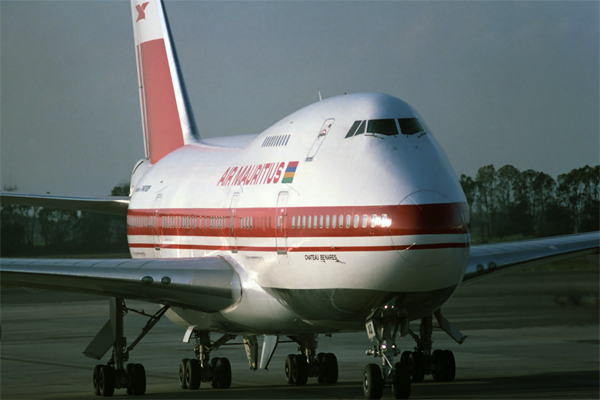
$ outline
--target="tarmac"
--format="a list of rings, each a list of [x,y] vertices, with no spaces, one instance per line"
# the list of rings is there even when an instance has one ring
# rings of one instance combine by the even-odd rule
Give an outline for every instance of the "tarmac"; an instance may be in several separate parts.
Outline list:
[[[460,289],[442,309],[443,314],[469,338],[460,346],[440,330],[434,332],[434,347],[454,351],[457,366],[456,379],[449,383],[436,383],[427,375],[423,383],[413,384],[411,398],[456,399],[596,399],[600,398],[599,270],[556,272],[551,271],[521,272],[502,276]],[[48,291],[31,293],[21,289],[3,289],[1,293],[0,394],[1,399],[93,399],[92,370],[98,361],[84,357],[82,352],[108,318],[108,300],[101,297]],[[285,383],[284,361],[287,354],[296,352],[297,344],[280,343],[268,371],[249,369],[243,346],[225,346],[212,354],[218,357],[229,357],[233,374],[232,388],[224,390],[213,389],[207,382],[197,391],[179,389],[178,368],[180,359],[193,357],[192,345],[181,342],[185,331],[164,319],[147,335],[131,354],[130,362],[142,363],[147,371],[147,399],[363,399],[361,378],[365,364],[379,361],[364,355],[372,345],[365,332],[319,337],[319,351],[336,353],[339,364],[339,382],[334,385],[319,385],[313,377],[306,386],[290,386]],[[145,324],[145,319],[131,313],[125,317],[126,335],[131,342]],[[152,304],[130,301],[128,307],[154,312],[158,307]],[[409,336],[396,341],[402,350],[411,350],[415,343]],[[394,398],[390,389],[386,389],[382,398]],[[124,390],[116,390],[115,397],[127,396]],[[418,323],[413,322],[412,329],[418,332]]]

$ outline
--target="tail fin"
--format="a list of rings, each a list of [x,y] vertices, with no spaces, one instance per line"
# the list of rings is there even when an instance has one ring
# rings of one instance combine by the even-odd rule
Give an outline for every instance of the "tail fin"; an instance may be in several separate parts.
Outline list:
[[[199,137],[184,82],[163,3],[161,0],[131,0],[134,33],[136,49],[144,140],[146,156],[153,164],[172,151],[186,144],[196,142]]]

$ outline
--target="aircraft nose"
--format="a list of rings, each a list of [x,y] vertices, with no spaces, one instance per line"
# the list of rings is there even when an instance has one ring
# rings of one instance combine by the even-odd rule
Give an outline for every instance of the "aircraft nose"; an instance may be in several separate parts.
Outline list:
[[[468,209],[465,202],[453,202],[443,193],[433,190],[418,190],[403,198],[398,207],[402,217],[398,224],[392,223],[392,239],[401,259],[406,273],[414,274],[417,279],[421,277],[423,282],[421,290],[437,289],[457,285],[462,278],[469,251],[468,218]]]

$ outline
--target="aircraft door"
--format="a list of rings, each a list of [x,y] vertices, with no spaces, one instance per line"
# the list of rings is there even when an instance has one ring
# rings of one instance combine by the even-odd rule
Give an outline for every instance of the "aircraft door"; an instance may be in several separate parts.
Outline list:
[[[229,237],[228,235],[229,244],[232,253],[237,253],[237,241],[236,226],[235,228],[236,222],[236,213],[237,205],[239,201],[240,194],[241,193],[237,192],[233,195],[230,207],[229,230]]]
[[[305,161],[312,161],[319,149],[335,120],[335,119],[331,118],[326,120],[322,127],[309,152]]]
[[[161,257],[161,250],[163,238],[163,230],[160,218],[160,207],[162,200],[162,193],[158,193],[155,199],[154,210],[153,222],[152,220],[154,243],[155,255],[156,259]]]
[[[278,254],[287,254],[287,241],[286,228],[287,206],[289,194],[288,192],[280,192],[278,197],[277,204],[275,219],[276,239],[276,248]]]

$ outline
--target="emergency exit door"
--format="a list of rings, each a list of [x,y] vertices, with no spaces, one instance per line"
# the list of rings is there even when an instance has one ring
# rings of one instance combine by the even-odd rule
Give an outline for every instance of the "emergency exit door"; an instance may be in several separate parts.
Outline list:
[[[288,192],[280,192],[278,196],[276,212],[275,218],[276,238],[276,248],[278,254],[287,254],[287,234],[286,236],[287,205],[289,194]]]

